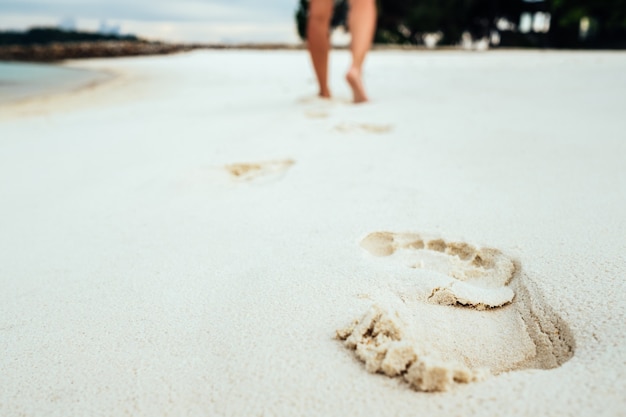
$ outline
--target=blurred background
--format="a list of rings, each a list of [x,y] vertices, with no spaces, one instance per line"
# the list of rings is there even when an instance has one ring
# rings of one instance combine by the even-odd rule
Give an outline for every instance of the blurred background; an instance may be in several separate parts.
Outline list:
[[[175,2],[160,0],[24,0],[1,0],[0,5],[0,45],[34,42],[78,40],[67,34],[88,32],[109,39],[138,37],[144,39],[183,43],[264,44],[280,44],[295,45],[301,43],[305,32],[308,0],[180,0]],[[626,48],[626,0],[378,0],[379,13],[376,43],[426,46],[459,45],[467,48],[506,47],[595,48]],[[334,23],[336,44],[347,44],[349,40],[346,26],[347,0],[336,0]],[[33,28],[46,28],[25,36],[11,38],[11,34],[24,34]]]
[[[420,45],[431,47],[438,45],[460,45],[466,47],[486,47],[491,46],[522,47],[581,48],[626,48],[626,0],[378,0],[379,18],[375,42],[385,44]],[[335,7],[334,26],[340,29],[346,28],[347,0],[338,0]],[[300,0],[297,15],[299,35],[304,39],[306,23],[306,11],[310,0]]]
[[[69,31],[88,31],[103,34],[137,35],[142,38],[172,42],[203,43],[299,43],[294,22],[294,11],[299,0],[130,0],[0,0],[0,30],[23,31],[33,27],[55,27]]]

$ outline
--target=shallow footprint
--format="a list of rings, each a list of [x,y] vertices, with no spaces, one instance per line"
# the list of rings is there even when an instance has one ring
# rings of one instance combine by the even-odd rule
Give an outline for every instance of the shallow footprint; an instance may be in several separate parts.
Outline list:
[[[324,111],[309,111],[305,112],[305,117],[312,119],[322,119],[327,118],[329,117],[329,113]]]
[[[393,125],[382,125],[363,123],[353,124],[355,123],[343,123],[335,126],[335,130],[344,133],[363,132],[379,134],[388,133],[393,130]]]
[[[172,186],[176,192],[196,192],[205,193],[207,185],[218,186],[224,186],[229,189],[238,184],[250,184],[259,185],[273,182],[282,178],[286,171],[296,162],[290,159],[278,160],[256,162],[236,163],[224,165],[214,165],[194,168],[184,172],[177,176],[172,182]]]
[[[490,374],[530,368],[549,369],[559,366],[573,356],[574,342],[567,325],[543,300],[540,293],[527,283],[519,264],[496,249],[412,233],[375,232],[367,236],[361,244],[369,253],[414,268],[410,281],[390,277],[387,286],[381,288],[374,298],[374,303],[361,317],[345,328],[337,331],[337,337],[364,363],[368,371],[403,378],[417,391],[444,391],[456,384],[481,380]],[[450,305],[465,306],[451,309]],[[399,269],[398,276],[406,275]]]
[[[274,177],[282,174],[292,166],[296,162],[290,159],[280,160],[251,163],[239,163],[229,164],[223,167],[235,181],[250,181],[262,178]]]

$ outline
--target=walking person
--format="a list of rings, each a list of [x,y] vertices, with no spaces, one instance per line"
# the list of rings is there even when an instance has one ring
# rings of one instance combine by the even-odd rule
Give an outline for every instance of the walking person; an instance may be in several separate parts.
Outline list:
[[[353,93],[354,104],[369,101],[363,85],[362,68],[367,53],[371,47],[375,31],[377,14],[375,0],[349,0],[349,7],[348,24],[352,39],[350,48],[352,56],[352,63],[346,74],[346,79]],[[323,98],[330,98],[331,94],[328,84],[328,61],[330,49],[330,26],[334,5],[334,0],[310,0],[307,29],[307,45],[319,86],[319,96]]]

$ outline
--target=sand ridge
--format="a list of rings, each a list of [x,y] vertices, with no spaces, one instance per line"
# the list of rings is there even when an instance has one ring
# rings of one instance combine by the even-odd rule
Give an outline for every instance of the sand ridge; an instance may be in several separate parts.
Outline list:
[[[402,378],[418,391],[447,391],[457,383],[478,382],[490,374],[530,368],[550,369],[559,366],[572,357],[575,344],[568,327],[543,301],[537,291],[523,284],[521,265],[495,248],[486,248],[460,241],[450,241],[439,237],[425,238],[423,234],[410,233],[374,232],[363,239],[361,245],[370,255],[392,259],[396,251],[408,251],[409,267],[419,269],[422,273],[418,279],[423,279],[421,293],[418,285],[407,290],[415,293],[406,296],[407,288],[397,289],[385,297],[383,289],[368,310],[359,318],[346,327],[337,331],[337,338],[362,361],[369,372]]]
[[[344,345],[348,348],[355,351],[357,358],[364,362],[366,369],[372,373],[380,372],[390,377],[401,377],[417,390],[424,391],[445,391],[451,388],[453,382],[466,383],[480,380],[485,376],[485,372],[480,370],[474,371],[463,365],[447,363],[434,357],[418,353],[418,342],[406,335],[406,325],[397,311],[392,313],[377,305],[373,305],[359,320],[355,320],[350,326],[336,331],[337,338],[344,341]]]

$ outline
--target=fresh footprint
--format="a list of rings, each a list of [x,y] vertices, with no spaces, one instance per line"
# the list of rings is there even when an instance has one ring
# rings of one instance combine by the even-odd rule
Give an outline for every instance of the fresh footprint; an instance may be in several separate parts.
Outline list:
[[[447,276],[446,282],[433,286],[429,300],[439,304],[452,305],[456,304],[474,307],[480,309],[500,307],[511,302],[515,294],[507,285],[514,275],[515,267],[513,261],[494,248],[478,248],[463,242],[448,242],[439,238],[427,239],[417,234],[404,233],[376,232],[367,236],[361,243],[362,247],[375,256],[389,256],[400,250],[407,251],[411,267],[431,270]]]
[[[456,384],[481,380],[491,374],[530,368],[551,369],[561,365],[573,355],[574,341],[566,324],[543,300],[540,293],[528,283],[520,265],[497,249],[481,247],[463,242],[408,233],[375,232],[364,238],[360,245],[371,255],[388,258],[397,268],[397,276],[389,278],[376,294],[374,302],[364,314],[345,328],[337,331],[337,337],[364,363],[368,371],[402,378],[418,391],[446,391]]]

